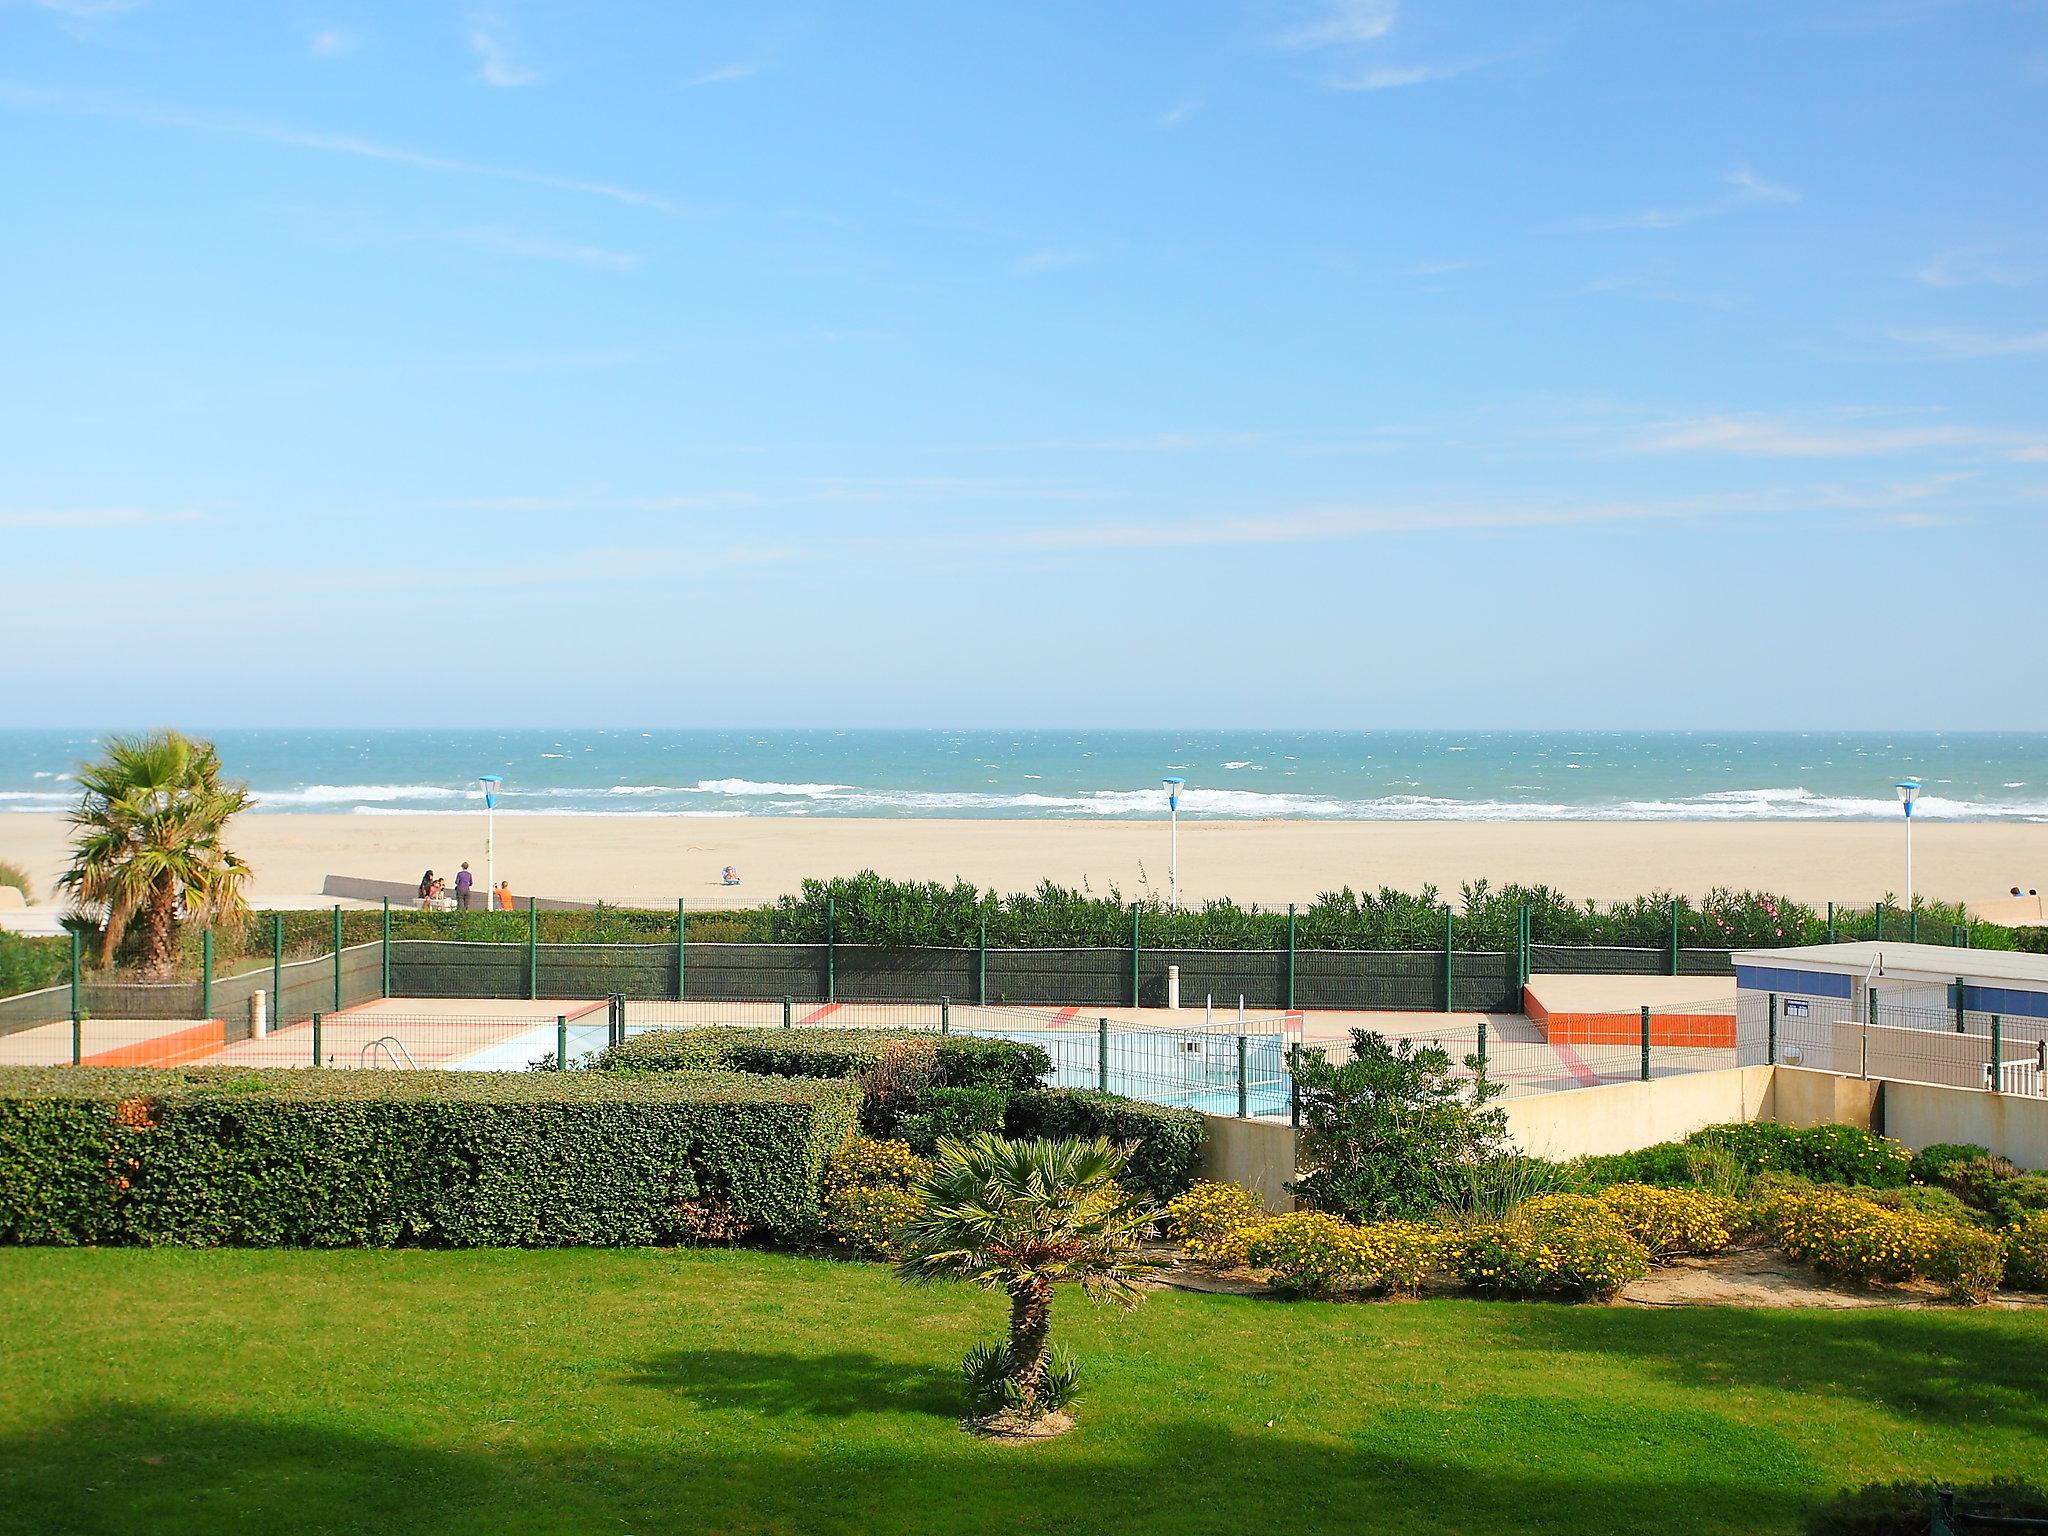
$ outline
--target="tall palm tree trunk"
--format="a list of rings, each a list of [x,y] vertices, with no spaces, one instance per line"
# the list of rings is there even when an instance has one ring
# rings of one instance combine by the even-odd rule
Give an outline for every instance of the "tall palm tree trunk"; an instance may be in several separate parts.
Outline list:
[[[1040,1278],[1020,1282],[1011,1292],[1011,1312],[1009,1330],[1009,1378],[1017,1390],[1025,1417],[1036,1417],[1038,1400],[1048,1365],[1052,1284]]]
[[[146,908],[146,937],[144,975],[153,980],[165,980],[174,973],[176,960],[176,916],[177,894],[175,886],[167,879],[158,883],[151,891]]]

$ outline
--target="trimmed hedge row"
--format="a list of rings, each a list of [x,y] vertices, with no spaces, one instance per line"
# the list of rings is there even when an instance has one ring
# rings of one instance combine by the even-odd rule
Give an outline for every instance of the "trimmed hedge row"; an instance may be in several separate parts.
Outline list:
[[[643,1077],[581,1073],[339,1072],[58,1068],[0,1071],[0,1241],[65,1244],[329,1246],[509,1246],[620,1245],[676,1242],[737,1220],[781,1241],[809,1241],[820,1230],[822,1168],[854,1128],[859,1094],[850,1084],[724,1074]]]
[[[1034,1088],[1053,1065],[1042,1047],[1003,1039],[893,1029],[767,1028],[712,1026],[703,1028],[648,1031],[604,1050],[594,1064],[602,1070],[649,1072],[720,1070],[783,1077],[853,1078],[876,1067],[891,1050],[907,1046],[933,1049],[942,1082],[951,1087],[984,1087],[1014,1092]]]

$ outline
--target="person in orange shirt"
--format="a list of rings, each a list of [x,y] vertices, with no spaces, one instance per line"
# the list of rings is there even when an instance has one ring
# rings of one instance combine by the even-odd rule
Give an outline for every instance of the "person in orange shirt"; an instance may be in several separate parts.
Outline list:
[[[505,911],[513,911],[513,897],[508,881],[501,881],[494,892],[495,904],[498,910]]]

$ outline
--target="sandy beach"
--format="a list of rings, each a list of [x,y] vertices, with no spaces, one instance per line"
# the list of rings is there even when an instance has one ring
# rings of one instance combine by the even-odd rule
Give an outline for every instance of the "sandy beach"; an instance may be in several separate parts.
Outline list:
[[[1716,885],[1769,890],[1811,903],[1865,904],[1903,888],[1901,829],[1895,823],[1796,822],[1436,822],[1184,821],[1180,827],[1181,896],[1285,905],[1340,886],[1457,889],[1465,880],[1544,882],[1575,897],[1610,901],[1661,888],[1694,895]],[[945,880],[958,876],[1008,892],[1047,880],[1130,896],[1166,890],[1168,837],[1164,822],[881,819],[774,817],[687,818],[524,815],[497,819],[497,869],[523,895],[663,906],[681,897],[700,907],[746,905],[795,891],[802,879],[873,869],[892,877]],[[449,875],[466,858],[482,877],[484,828],[480,815],[248,814],[236,822],[231,843],[254,867],[255,902],[316,894],[329,874],[414,882],[427,866]],[[2048,888],[2048,825],[1924,822],[1915,829],[1916,886],[1921,896],[1989,903],[2014,886]],[[0,817],[0,857],[26,865],[44,894],[64,862],[67,823],[57,815],[19,813]],[[744,884],[723,888],[718,871],[736,865]]]

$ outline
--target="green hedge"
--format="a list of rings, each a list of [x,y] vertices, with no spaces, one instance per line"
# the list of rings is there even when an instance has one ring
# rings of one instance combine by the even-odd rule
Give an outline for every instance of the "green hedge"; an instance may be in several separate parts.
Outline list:
[[[850,1085],[723,1074],[625,1075],[98,1069],[0,1069],[0,1240],[13,1242],[289,1246],[520,1246],[648,1244],[684,1240],[719,1205],[771,1238],[805,1242],[818,1231],[822,1165],[852,1131],[859,1099]]]
[[[1048,1053],[1036,1045],[1005,1040],[911,1030],[716,1026],[683,1030],[659,1030],[638,1034],[601,1052],[594,1065],[603,1070],[656,1072],[722,1070],[782,1077],[853,1078],[873,1068],[890,1049],[908,1044],[933,1048],[944,1084],[956,1087],[986,1087],[1012,1091],[1034,1087],[1052,1067]]]
[[[1069,1089],[1038,1089],[1011,1096],[1004,1131],[1011,1138],[1034,1137],[1058,1138],[1102,1136],[1119,1143],[1137,1143],[1129,1164],[1131,1183],[1157,1199],[1166,1200],[1186,1191],[1197,1176],[1207,1128],[1201,1113],[1089,1090]]]

